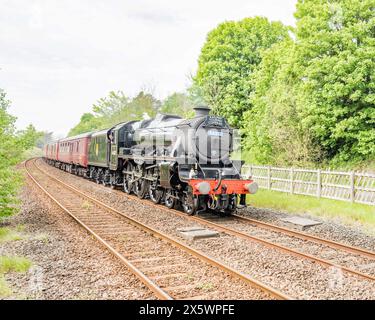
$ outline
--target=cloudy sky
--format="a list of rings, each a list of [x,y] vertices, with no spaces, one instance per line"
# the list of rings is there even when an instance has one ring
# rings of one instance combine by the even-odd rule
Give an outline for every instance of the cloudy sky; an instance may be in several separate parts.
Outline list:
[[[61,135],[66,134],[70,128],[78,122],[82,113],[90,111],[93,103],[111,90],[122,90],[132,97],[141,88],[153,89],[156,96],[162,98],[175,91],[184,91],[189,84],[189,76],[195,72],[197,65],[197,59],[207,33],[218,24],[226,20],[236,20],[257,15],[261,15],[290,25],[294,24],[293,14],[296,0],[141,0],[0,0],[0,88],[4,88],[12,102],[11,113],[18,117],[17,126],[22,129],[31,122],[40,130],[49,130]]]

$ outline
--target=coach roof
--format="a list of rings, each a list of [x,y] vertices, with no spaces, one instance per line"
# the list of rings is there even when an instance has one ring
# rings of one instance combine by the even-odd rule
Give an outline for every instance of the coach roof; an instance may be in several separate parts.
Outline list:
[[[85,133],[78,135],[70,137],[69,137],[59,140],[59,142],[65,142],[69,141],[74,140],[85,138],[91,137],[93,133],[94,132],[87,132],[89,133]]]
[[[91,137],[94,138],[99,136],[103,136],[103,135],[107,136],[108,132],[111,129],[106,129],[92,133]]]

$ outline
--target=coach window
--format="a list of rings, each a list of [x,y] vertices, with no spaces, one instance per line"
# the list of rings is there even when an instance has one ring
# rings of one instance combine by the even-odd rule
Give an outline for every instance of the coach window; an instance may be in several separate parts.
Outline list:
[[[112,132],[111,135],[111,139],[113,144],[117,144],[117,136],[115,132]]]

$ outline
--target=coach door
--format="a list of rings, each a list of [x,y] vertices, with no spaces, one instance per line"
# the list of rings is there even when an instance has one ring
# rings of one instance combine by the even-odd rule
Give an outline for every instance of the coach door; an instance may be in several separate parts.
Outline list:
[[[117,170],[118,160],[118,130],[113,130],[110,135],[109,137],[110,139],[110,169],[113,170]]]

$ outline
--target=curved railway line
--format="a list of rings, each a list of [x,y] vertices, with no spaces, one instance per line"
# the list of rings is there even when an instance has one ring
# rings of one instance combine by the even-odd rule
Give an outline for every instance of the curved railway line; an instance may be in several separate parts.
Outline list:
[[[169,213],[174,214],[209,227],[226,234],[257,242],[266,246],[297,257],[315,262],[327,267],[334,267],[340,269],[348,274],[372,281],[375,281],[375,271],[369,272],[365,272],[356,269],[366,269],[366,265],[373,265],[375,258],[375,252],[322,238],[302,232],[297,231],[237,215],[223,218],[213,216],[204,218],[200,216],[189,216],[182,212],[174,209],[169,209],[163,206],[155,204],[148,200],[140,199],[134,195],[129,195],[117,190],[121,195],[144,204],[150,207],[154,207]],[[304,252],[300,250],[301,244],[309,247],[316,246],[314,254]],[[335,259],[341,255],[343,262],[335,262]],[[353,265],[348,267],[346,263]],[[327,255],[329,258],[321,257]]]
[[[25,162],[25,170],[32,181],[54,202],[67,213],[116,257],[152,291],[157,298],[166,300],[171,299],[233,299],[241,297],[245,299],[251,299],[255,297],[259,299],[267,299],[271,298],[289,300],[293,298],[249,276],[223,264],[219,261],[212,258],[150,227],[67,184],[38,167],[34,158]]]

